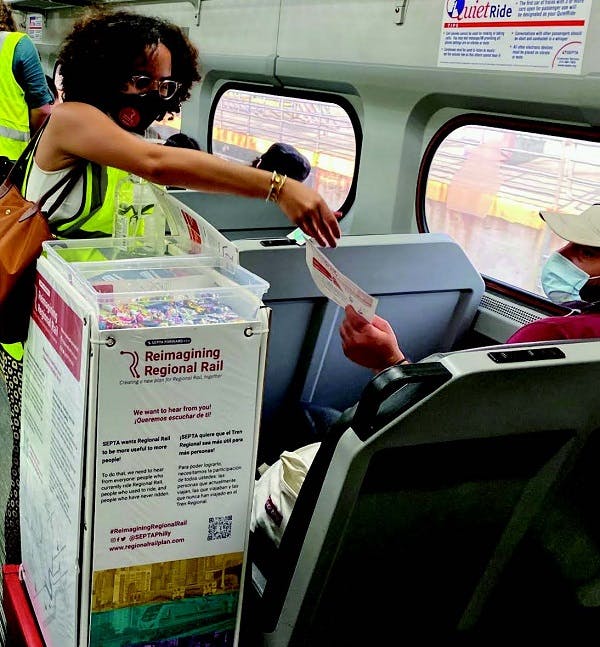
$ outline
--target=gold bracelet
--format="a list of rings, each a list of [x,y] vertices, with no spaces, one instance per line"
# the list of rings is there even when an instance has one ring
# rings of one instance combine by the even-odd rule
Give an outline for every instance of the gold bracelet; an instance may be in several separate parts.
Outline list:
[[[273,202],[277,203],[279,199],[280,193],[286,181],[287,177],[286,175],[282,175],[273,170],[270,186],[265,202]]]

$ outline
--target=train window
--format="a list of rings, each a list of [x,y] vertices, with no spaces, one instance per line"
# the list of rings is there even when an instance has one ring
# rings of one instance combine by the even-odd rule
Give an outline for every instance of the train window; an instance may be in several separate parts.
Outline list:
[[[550,231],[538,214],[547,209],[576,215],[592,204],[600,201],[600,142],[560,135],[558,126],[550,127],[541,132],[496,127],[480,124],[455,126],[441,141],[431,143],[436,147],[432,154],[426,153],[423,164],[429,163],[428,173],[422,175],[426,185],[423,214],[425,226],[430,232],[446,232],[461,244],[474,265],[486,277],[500,283],[543,296],[540,280],[541,267],[549,254],[567,243]]]
[[[228,88],[223,91],[217,99],[212,121],[212,152],[221,157],[249,164],[275,142],[285,142],[297,148],[311,163],[313,169],[305,182],[320,192],[332,209],[346,209],[353,198],[354,180],[360,145],[360,128],[351,107],[319,99],[259,92],[236,88]]]

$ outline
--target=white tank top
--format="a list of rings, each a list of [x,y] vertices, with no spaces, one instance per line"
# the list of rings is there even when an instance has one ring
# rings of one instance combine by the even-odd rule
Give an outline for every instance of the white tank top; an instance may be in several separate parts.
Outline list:
[[[55,171],[43,171],[33,159],[28,178],[25,199],[35,202],[47,191],[54,186],[73,168],[72,166]],[[49,220],[51,222],[58,222],[71,219],[78,213],[82,205],[84,197],[83,192],[83,175],[78,180],[73,189]],[[55,195],[48,199],[42,207],[45,211],[53,204],[60,193],[62,189],[59,189]]]

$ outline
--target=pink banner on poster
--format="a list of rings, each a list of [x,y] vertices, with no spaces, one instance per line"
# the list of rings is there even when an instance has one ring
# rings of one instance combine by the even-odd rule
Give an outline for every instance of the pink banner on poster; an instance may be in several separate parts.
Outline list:
[[[81,370],[81,346],[83,327],[83,321],[65,302],[46,280],[38,272],[36,280],[36,285],[32,316],[34,321],[57,352],[75,378],[79,381]]]

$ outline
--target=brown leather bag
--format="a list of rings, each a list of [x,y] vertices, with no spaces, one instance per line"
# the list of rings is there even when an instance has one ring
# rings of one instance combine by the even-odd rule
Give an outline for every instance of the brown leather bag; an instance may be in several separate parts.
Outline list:
[[[25,340],[33,301],[35,272],[35,262],[41,252],[43,242],[53,237],[48,220],[72,190],[83,171],[82,166],[76,166],[50,189],[36,203],[24,199],[16,183],[16,178],[22,175],[29,156],[33,151],[41,133],[41,128],[15,163],[5,180],[0,186],[0,342],[9,343]],[[42,211],[42,206],[61,189],[61,193],[47,212]]]

